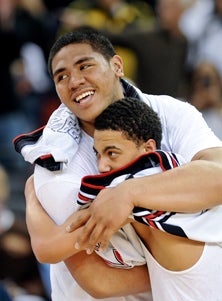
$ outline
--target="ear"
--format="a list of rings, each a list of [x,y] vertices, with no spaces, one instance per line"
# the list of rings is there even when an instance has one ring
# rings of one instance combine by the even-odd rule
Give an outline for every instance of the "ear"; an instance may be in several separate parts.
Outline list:
[[[111,67],[112,69],[115,73],[117,77],[123,77],[124,75],[123,67],[123,63],[122,58],[118,55],[114,55],[111,60]]]
[[[144,152],[151,152],[156,150],[156,143],[154,139],[150,139],[146,141],[143,146],[144,148]]]

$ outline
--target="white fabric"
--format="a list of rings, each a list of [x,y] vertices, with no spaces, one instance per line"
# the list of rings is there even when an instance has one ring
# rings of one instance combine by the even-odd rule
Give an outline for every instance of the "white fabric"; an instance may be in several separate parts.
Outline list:
[[[35,144],[30,145],[26,145],[22,148],[21,153],[25,160],[33,164],[36,159],[42,156],[46,155],[51,154],[56,162],[69,163],[75,155],[78,149],[81,137],[81,133],[77,119],[65,105],[61,104],[58,109],[53,112],[46,126],[43,131],[43,134]]]
[[[194,4],[188,9],[185,10],[179,21],[180,30],[181,30],[188,40],[190,42],[194,42],[202,35],[211,16],[213,12],[214,6],[214,4],[212,0],[196,0]]]
[[[210,210],[201,211],[193,213],[176,213],[172,215],[170,213],[172,212],[164,212],[163,214],[159,215],[151,219],[155,224],[156,228],[164,232],[172,233],[167,231],[167,226],[176,226],[178,229],[182,229],[187,238],[198,241],[203,242],[212,243],[216,243],[222,246],[222,229],[219,225],[221,224],[222,210],[222,205],[221,205],[208,209]],[[119,251],[122,256],[123,260],[126,264],[131,265],[136,264],[136,257],[138,262],[139,261],[141,250],[139,247],[134,248],[136,249],[135,253],[130,260],[128,252],[124,252],[124,248],[121,244],[120,238],[114,235],[111,239],[109,244],[109,248],[113,248],[113,245]],[[134,174],[134,178],[137,178],[163,172],[160,167],[151,167],[153,168],[144,169]],[[128,178],[129,174],[124,174],[115,178],[107,187],[114,187],[124,181]],[[150,214],[152,215],[152,210],[147,209],[146,213],[141,210],[138,216],[142,216]],[[179,165],[185,164],[184,160],[177,154]],[[145,218],[144,222],[149,225],[149,223]],[[178,233],[174,228],[174,234]],[[130,239],[132,234],[130,232],[129,235]],[[154,214],[157,210],[153,210]],[[130,246],[126,249],[130,250]],[[124,232],[126,227],[123,227]],[[104,254],[99,254],[103,257]],[[107,250],[106,253],[111,252]],[[143,260],[140,259],[142,264]],[[163,230],[163,224],[165,227]]]
[[[27,42],[22,46],[21,51],[21,56],[24,62],[24,68],[25,74],[27,78],[31,84],[34,91],[38,93],[43,93],[49,91],[51,83],[51,81],[48,75],[47,70],[47,66],[42,48],[38,45],[34,43],[30,42]]]
[[[141,265],[145,265],[146,261],[141,246],[140,241],[134,229],[131,224],[127,224],[120,230],[112,236],[110,241],[104,252],[96,251],[106,262],[109,265],[116,268],[123,268],[127,269],[136,266]]]
[[[206,60],[215,65],[219,72],[222,77],[222,61],[221,57],[222,39],[222,27],[221,16],[220,14],[216,15],[215,10],[215,1],[209,0],[197,0],[195,4],[191,8],[187,10],[181,18],[180,23],[180,28],[189,42],[188,63],[193,68],[201,62]]]
[[[195,154],[204,149],[215,147],[221,147],[222,143],[207,125],[200,112],[193,106],[186,102],[179,101],[172,97],[163,95],[163,96],[146,95],[142,94],[140,90],[136,89],[141,99],[147,103],[153,110],[157,112],[161,120],[163,134],[163,138],[161,144],[161,150],[167,151],[181,155],[188,163]]]
[[[142,245],[148,266],[150,277],[153,297],[153,301],[201,301],[205,300],[212,301],[221,301],[222,295],[222,288],[221,284],[222,274],[222,248],[215,244],[206,244],[202,254],[198,261],[191,267],[182,271],[171,271],[164,268],[157,262],[143,244]]]
[[[62,224],[71,213],[77,211],[78,207],[76,203],[77,195],[80,185],[82,177],[89,173],[93,174],[98,173],[96,166],[96,157],[93,151],[91,152],[88,150],[93,149],[93,139],[84,133],[82,133],[81,143],[74,159],[69,162],[69,164],[64,164],[62,171],[55,172],[51,172],[46,169],[36,165],[35,170],[35,187],[37,195],[43,207],[49,214],[57,224]],[[83,291],[75,281],[70,274],[64,263],[62,262],[51,265],[50,274],[52,290],[52,301],[92,301],[97,299],[93,298]],[[139,294],[135,297],[133,296],[110,298],[104,300],[111,301],[151,301],[149,292],[145,294]],[[142,262],[144,265],[144,257]]]
[[[64,166],[63,171],[51,172],[38,166],[35,169],[35,186],[38,198],[43,206],[56,223],[60,224],[73,212],[77,209],[75,204],[76,196],[80,186],[80,182],[82,177],[88,174],[94,174],[97,172],[96,165],[96,159],[92,147],[92,139],[85,134],[83,134],[77,149],[72,139],[65,140],[70,135],[63,131],[62,138],[58,144],[55,135],[53,140],[51,137],[44,137],[53,142],[53,146],[46,151],[52,153],[54,147],[64,159]],[[160,116],[163,127],[163,132],[162,149],[172,152],[181,154],[188,162],[198,152],[203,149],[213,147],[222,146],[221,142],[211,131],[195,108],[187,103],[184,103],[167,96],[160,96],[144,95],[137,88],[137,91],[142,99],[150,105]],[[84,301],[93,299],[83,292],[71,277],[67,269],[63,263],[59,263],[52,266],[51,273],[51,278],[53,294],[52,301]],[[124,298],[113,298],[114,301],[127,300],[128,297]],[[138,298],[130,297],[130,300],[143,300]],[[31,156],[27,160],[35,161]],[[61,119],[63,107],[60,107],[61,113]],[[74,148],[72,153],[72,142]],[[38,151],[41,152],[41,146]],[[68,152],[65,148],[68,147]],[[178,128],[178,121],[180,125]],[[28,155],[26,152],[26,159]]]

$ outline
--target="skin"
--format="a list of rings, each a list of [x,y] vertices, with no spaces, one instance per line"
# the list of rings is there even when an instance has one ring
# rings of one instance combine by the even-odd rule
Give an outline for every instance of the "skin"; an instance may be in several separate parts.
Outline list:
[[[98,168],[101,173],[110,171],[118,168],[127,164],[137,157],[145,152],[151,151],[156,149],[156,144],[154,140],[150,139],[146,142],[141,143],[138,147],[132,140],[127,140],[121,132],[109,130],[103,131],[99,131],[95,130],[94,135],[94,147],[97,157],[98,164]]]
[[[86,292],[95,298],[105,298],[140,293],[146,291],[150,291],[150,282],[148,272],[146,266],[138,266],[131,269],[116,269],[109,266],[95,253],[88,255],[80,250],[75,250],[73,243],[74,242],[79,231],[75,231],[72,233],[67,233],[66,228],[73,219],[73,215],[71,215],[63,225],[56,225],[43,209],[36,196],[34,188],[34,179],[32,175],[27,181],[25,187],[26,209],[26,222],[31,239],[32,249],[39,262],[48,263],[57,263],[63,259],[69,269],[72,276]]]
[[[131,270],[122,270],[110,268],[95,253],[89,256],[82,252],[75,250],[73,246],[76,236],[65,235],[67,223],[63,225],[59,226],[54,223],[43,209],[36,196],[34,189],[33,177],[29,178],[25,186],[26,206],[26,220],[31,239],[32,247],[35,254],[39,261],[52,263],[64,260],[68,268],[75,279],[85,291],[96,298],[105,298],[113,296],[119,296],[138,293],[150,290],[149,277],[146,266],[135,267]],[[108,61],[100,54],[92,50],[91,46],[87,44],[67,45],[57,53],[53,59],[52,64],[53,79],[55,84],[56,91],[62,103],[63,103],[81,119],[81,126],[89,135],[93,135],[94,129],[93,123],[95,118],[112,102],[123,97],[123,92],[119,80],[124,75],[122,65],[122,60],[117,54]],[[81,268],[77,268],[80,262],[81,262]],[[97,272],[95,277],[95,263]],[[103,277],[107,273],[110,277]],[[62,248],[56,248],[59,244]],[[92,282],[92,273],[94,277]],[[55,255],[55,248],[57,251]]]
[[[157,261],[165,268],[174,271],[179,271],[190,268],[200,258],[205,243],[197,242],[166,233],[146,226],[138,222],[134,222],[133,225],[137,233]],[[94,135],[94,147],[97,155],[99,170],[101,173],[114,170],[123,166],[129,163],[137,157],[145,152],[146,153],[156,150],[156,142],[152,139],[142,143],[138,147],[132,140],[128,140],[125,135],[118,131],[108,130],[95,130]]]
[[[116,54],[109,62],[99,53],[92,50],[91,46],[84,44],[78,44],[78,46],[71,44],[61,49],[55,56],[52,62],[53,77],[55,84],[56,91],[62,103],[64,103],[81,121],[81,126],[89,135],[93,135],[94,128],[93,124],[94,120],[109,104],[118,99],[123,97],[123,92],[119,83],[119,78],[123,76],[122,59]],[[84,97],[84,93],[88,93],[88,96]]]
[[[75,213],[75,217],[67,228],[74,229],[81,226],[77,236],[71,243],[77,242],[79,250],[86,249],[92,252],[97,241],[101,241],[103,249],[113,233],[117,231],[126,220],[134,206],[138,206],[168,211],[178,211],[191,212],[221,204],[222,186],[222,148],[213,148],[204,150],[195,155],[191,163],[157,175],[136,179],[128,180],[116,187],[102,190],[89,209]],[[86,44],[68,45],[60,50],[54,58],[52,64],[53,76],[56,90],[61,101],[65,104],[80,118],[82,127],[88,134],[93,135],[94,128],[93,123],[96,116],[113,101],[123,97],[123,93],[118,79],[123,76],[122,60],[119,56],[115,56],[108,62],[99,54],[92,50],[90,46]],[[98,270],[103,269],[105,264],[99,264],[99,260],[94,253],[90,255],[81,252],[68,258],[65,262],[72,275],[84,289],[98,298],[121,294],[126,294],[147,290],[149,280],[146,266],[141,276],[137,268],[132,269],[131,273],[123,276],[123,271],[117,276],[117,270],[113,281],[117,283],[110,288],[110,283],[103,283],[107,279],[102,272],[101,281],[104,290],[101,293],[101,286],[91,288],[90,265],[93,267],[91,271],[95,276],[92,257],[98,260]],[[28,208],[35,204],[36,211],[27,209],[26,217],[32,242],[33,249],[37,257],[47,257],[47,250],[50,246],[52,236],[61,237],[67,227],[63,228],[53,223],[38,202],[34,190],[33,181],[30,177],[26,184],[26,200]],[[81,98],[85,92],[90,92],[90,96],[86,97],[79,102],[75,100]],[[71,236],[63,234],[63,243]],[[79,264],[81,258],[81,269],[74,268]],[[52,230],[46,231],[48,223]],[[108,273],[112,273],[115,269],[110,269]],[[138,273],[133,276],[133,271]],[[121,202],[118,201],[121,194]]]
[[[70,225],[67,229],[75,229],[81,226],[82,230],[78,236],[75,247],[80,248],[84,242],[88,242],[87,250],[88,254],[92,252],[97,241],[101,241],[101,250],[105,249],[111,236],[122,226],[135,206],[165,211],[194,212],[213,207],[221,204],[222,182],[221,184],[222,163],[222,152],[221,148],[212,148],[200,152],[193,158],[192,162],[174,169],[164,172],[164,173],[142,178],[130,179],[113,188],[107,188],[102,190],[92,204],[87,212],[80,212],[77,217]],[[118,195],[121,195],[121,202],[119,202]]]

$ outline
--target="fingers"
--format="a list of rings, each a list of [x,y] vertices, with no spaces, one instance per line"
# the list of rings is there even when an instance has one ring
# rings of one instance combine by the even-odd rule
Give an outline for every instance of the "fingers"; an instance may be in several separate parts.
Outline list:
[[[76,250],[77,249],[81,249],[83,245],[86,245],[86,252],[87,254],[91,254],[94,250],[97,245],[97,250],[99,244],[99,251],[103,251],[107,246],[111,236],[113,234],[111,230],[102,223],[98,224],[96,224],[92,217],[82,228],[81,232],[77,238],[75,245]]]
[[[66,231],[70,233],[71,232],[72,232],[78,228],[79,228],[85,224],[89,218],[89,213],[88,209],[84,209],[76,212],[70,216],[66,222],[67,226],[66,227]]]
[[[91,254],[93,251],[96,245],[99,243],[99,250],[101,250],[101,244],[100,242],[103,238],[104,233],[103,226],[99,225],[97,225],[97,226],[93,228],[88,239],[88,243],[87,248],[86,250],[87,254]]]
[[[83,245],[87,242],[86,245],[87,245],[86,252],[87,254],[91,254],[93,252],[94,248],[98,241],[97,238],[99,238],[100,234],[100,230],[95,232],[94,233],[95,223],[91,217],[88,222],[83,226],[81,231],[76,240],[75,247],[77,249],[81,249]]]

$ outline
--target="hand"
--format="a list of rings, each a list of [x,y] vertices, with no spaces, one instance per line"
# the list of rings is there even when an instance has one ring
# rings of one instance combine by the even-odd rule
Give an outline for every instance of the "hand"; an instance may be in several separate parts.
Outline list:
[[[131,213],[134,207],[133,203],[129,200],[128,189],[125,189],[124,182],[116,187],[103,189],[98,195],[89,208],[81,211],[78,217],[67,229],[69,232],[78,227],[81,226],[81,230],[77,238],[75,246],[77,249],[81,249],[83,244],[87,243],[87,253],[90,254],[92,253],[96,244],[100,242],[100,250],[104,250],[108,243],[112,235],[124,225],[128,221],[128,217]],[[83,211],[87,210],[87,212]]]
[[[74,231],[84,225],[88,220],[90,216],[89,208],[85,208],[87,209],[80,210],[76,212],[75,212],[67,219],[65,223],[67,224],[66,229],[66,231],[70,233]]]

